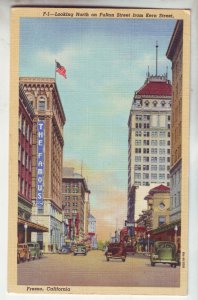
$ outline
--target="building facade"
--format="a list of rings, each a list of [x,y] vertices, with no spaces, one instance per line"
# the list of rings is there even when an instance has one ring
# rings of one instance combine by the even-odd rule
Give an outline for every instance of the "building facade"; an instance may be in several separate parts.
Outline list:
[[[33,139],[33,128],[34,110],[25,93],[22,86],[19,84],[19,107],[18,130],[18,243],[22,243],[26,242],[31,241],[31,232],[37,232],[41,233],[49,231],[47,228],[37,223],[32,222],[32,161]]]
[[[148,73],[147,78],[143,86],[137,91],[136,90],[129,115],[128,126],[128,210],[127,219],[130,223],[135,221],[135,200],[136,188],[140,186],[148,186],[160,183],[169,186],[170,182],[169,174],[170,164],[171,131],[171,100],[172,86],[166,75],[160,76],[153,76]]]
[[[181,148],[182,150],[182,75],[183,37],[183,21],[178,21],[176,24],[167,52],[167,56],[172,62],[172,81],[173,85],[172,98],[172,113],[171,120],[172,118],[171,141],[172,146],[171,151],[171,166],[170,170],[171,186],[171,197],[170,218],[171,222],[175,221],[180,220],[181,216],[181,185],[182,153]]]
[[[50,78],[20,77],[20,83],[29,101],[34,109],[33,130],[32,164],[32,219],[34,222],[42,224],[48,228],[48,232],[42,233],[36,233],[32,234],[32,240],[39,241],[42,245],[45,252],[54,251],[60,247],[63,239],[62,224],[62,175],[63,153],[63,147],[64,143],[63,136],[63,128],[66,120],[60,97],[57,88],[56,84],[54,79]]]
[[[74,240],[80,240],[84,238],[85,234],[85,203],[90,193],[85,178],[79,174],[74,172],[74,168],[63,168],[62,185],[62,202],[64,218],[64,222],[68,225],[67,235],[67,239]]]

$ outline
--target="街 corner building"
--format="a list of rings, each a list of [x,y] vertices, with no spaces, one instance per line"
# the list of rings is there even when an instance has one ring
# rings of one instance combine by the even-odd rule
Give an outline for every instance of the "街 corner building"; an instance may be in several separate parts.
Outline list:
[[[63,153],[64,140],[63,139],[63,128],[66,120],[60,97],[56,85],[55,80],[51,78],[21,77],[20,80],[20,86],[23,90],[34,112],[32,131],[32,159],[31,157],[32,194],[30,198],[32,199],[32,208],[31,221],[37,224],[43,225],[45,228],[49,228],[47,232],[32,232],[31,240],[39,242],[45,252],[52,252],[61,247],[64,237],[64,233],[62,229],[62,175]]]

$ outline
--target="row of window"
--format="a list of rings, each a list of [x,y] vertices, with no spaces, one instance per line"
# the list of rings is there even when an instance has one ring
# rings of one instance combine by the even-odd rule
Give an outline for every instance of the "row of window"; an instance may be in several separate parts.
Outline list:
[[[157,180],[159,177],[159,180],[163,180],[171,178],[170,177],[170,175],[169,174],[165,175],[164,173],[160,173],[159,175],[155,173],[150,173],[152,174],[146,173],[142,173],[144,174],[139,173],[135,173],[135,179],[139,179],[140,180],[143,176],[143,179],[147,179],[151,178],[151,180]]]
[[[136,128],[142,128],[147,129],[145,128],[150,128],[150,124],[148,123],[143,123],[145,124],[140,123],[136,123]]]
[[[68,202],[67,203],[66,201],[65,206],[72,206],[72,203]],[[73,206],[78,206],[78,202],[73,202]]]
[[[142,181],[135,180],[135,184],[141,186],[139,185],[144,186],[151,186],[149,185],[153,182],[150,183],[149,181],[145,181],[141,182]],[[165,183],[167,184],[165,185],[170,186],[170,183],[168,182]]]
[[[78,196],[65,196],[65,198],[64,196],[65,200],[69,201],[70,200],[78,201],[76,200],[78,200]]]
[[[149,170],[151,166],[151,171],[157,171],[158,169],[158,165],[150,165],[152,166],[148,165],[142,165],[144,166],[138,165],[136,165],[134,166],[135,170],[142,171],[140,170],[149,171]],[[165,165],[159,165],[159,171],[165,171],[167,167],[167,170],[168,172],[170,168],[169,166],[166,167]]]
[[[143,148],[143,153],[150,154],[148,153],[154,154],[158,154],[158,151],[160,155],[165,154],[163,155],[168,154],[170,154],[170,149],[164,149],[166,148],[161,149],[160,147],[160,149],[156,148],[150,148],[152,149],[147,148]],[[142,149],[140,148],[135,148],[135,153],[142,153]]]
[[[22,166],[23,164],[26,168],[28,170],[31,172],[31,167],[32,167],[31,165],[32,161],[31,163],[31,158],[25,151],[21,146],[22,145],[19,145],[18,150],[18,160],[22,162]]]
[[[22,178],[19,175],[18,180],[18,189],[19,193],[20,193],[24,196],[30,199],[31,199],[31,185],[26,181]]]
[[[135,136],[138,137],[144,136],[147,137],[151,136],[152,137],[166,137],[166,133],[167,133],[167,136],[170,137],[170,131],[167,132],[168,131],[150,131],[152,132],[146,131],[136,130],[135,132]]]
[[[144,106],[147,107],[153,106],[154,107],[160,106],[163,107],[171,107],[171,101],[168,102],[164,100],[160,101],[155,100],[151,102],[152,101],[146,100],[141,104],[141,99],[140,101],[139,99],[135,101],[135,105],[138,107]]]
[[[29,142],[32,146],[32,131],[28,123],[24,117],[23,118],[22,114],[20,114],[19,117],[18,123],[19,121],[18,127]]]
[[[150,115],[136,115],[136,121],[149,121],[150,119]],[[167,116],[168,121],[172,120],[171,119],[170,115]]]
[[[141,145],[145,146],[149,145],[153,146],[157,146],[158,145],[158,141],[160,146],[164,146],[166,145],[166,141],[164,140],[158,140],[160,141],[156,140],[150,140],[152,141],[148,140],[135,140],[135,145],[138,146],[138,145],[141,146]]]
[[[73,210],[67,209],[65,209],[64,212],[67,213],[71,213],[69,212],[76,213],[79,211],[76,209],[71,209]]]
[[[144,162],[159,163],[157,162],[161,163],[170,162],[170,157],[167,157],[167,159],[164,157],[158,157],[160,158],[156,157],[149,157],[145,156],[147,157],[143,157],[143,162]],[[140,162],[142,161],[142,157],[140,156],[135,156],[135,162]]]

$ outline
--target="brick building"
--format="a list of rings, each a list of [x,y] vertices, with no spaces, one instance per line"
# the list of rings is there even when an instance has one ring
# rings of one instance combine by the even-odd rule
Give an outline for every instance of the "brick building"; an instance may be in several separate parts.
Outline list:
[[[79,174],[74,172],[74,168],[63,168],[62,189],[62,200],[64,219],[67,225],[67,238],[72,240],[76,240],[83,239],[85,235],[85,215],[89,216],[86,212],[85,207],[86,199],[90,193],[85,178]],[[86,220],[87,225],[89,220]]]
[[[45,252],[50,251],[54,251],[60,247],[63,239],[62,224],[62,173],[63,151],[64,140],[63,139],[63,129],[66,119],[57,87],[54,78],[21,77],[20,79],[20,83],[29,101],[34,109],[33,130],[32,161],[32,220],[37,223],[38,222],[48,228],[49,232],[43,233],[32,234],[32,239],[40,242],[43,246]]]
[[[34,110],[25,93],[21,85],[19,85],[19,107],[18,130],[18,242],[20,243],[24,242],[31,241],[31,232],[43,232],[47,231],[47,228],[33,222],[32,221],[32,160],[33,128]]]

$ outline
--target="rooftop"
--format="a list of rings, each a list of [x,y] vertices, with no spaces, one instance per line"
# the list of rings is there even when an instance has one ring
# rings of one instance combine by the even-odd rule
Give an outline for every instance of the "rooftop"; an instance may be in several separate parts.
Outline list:
[[[136,95],[145,95],[162,96],[171,96],[172,94],[172,86],[166,75],[158,76],[149,75],[146,80],[143,86],[137,91],[136,90]]]
[[[169,192],[170,190],[170,188],[166,186],[161,184],[162,185],[160,185],[156,187],[155,187],[149,191],[149,194],[152,194],[162,192]]]

